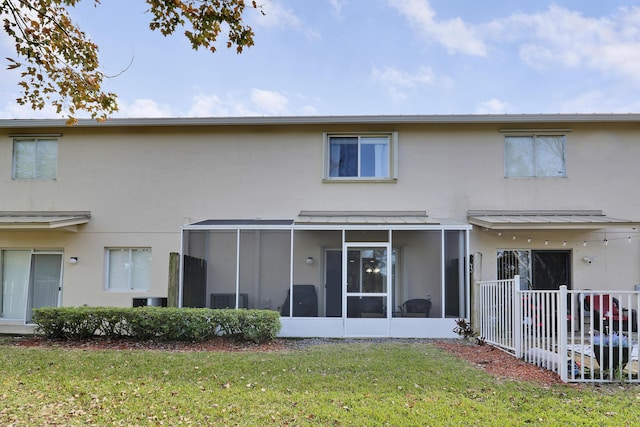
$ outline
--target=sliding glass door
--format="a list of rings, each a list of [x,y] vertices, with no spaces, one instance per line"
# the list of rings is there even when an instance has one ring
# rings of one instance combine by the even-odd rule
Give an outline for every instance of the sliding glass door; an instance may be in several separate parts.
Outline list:
[[[0,319],[11,320],[23,320],[27,322],[31,320],[31,312],[32,308],[49,307],[55,307],[59,305],[61,289],[62,265],[62,254],[55,252],[38,252],[27,250],[0,250]]]

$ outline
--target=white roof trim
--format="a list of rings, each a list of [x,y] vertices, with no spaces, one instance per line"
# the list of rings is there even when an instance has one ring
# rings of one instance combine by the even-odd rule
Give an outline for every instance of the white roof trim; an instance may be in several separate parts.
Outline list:
[[[538,229],[543,230],[555,229],[560,230],[601,229],[609,227],[634,227],[640,223],[636,221],[609,217],[597,210],[573,211],[539,211],[468,211],[468,219],[470,223],[487,229],[506,230],[534,230]]]
[[[619,114],[607,114],[596,113],[592,114],[508,114],[412,115],[312,116],[278,116],[244,117],[203,117],[137,118],[112,118],[103,122],[87,119],[82,119],[70,128],[85,127],[129,127],[174,126],[220,126],[249,125],[305,125],[318,124],[322,125],[353,124],[499,124],[525,124],[580,123],[578,122],[595,123],[640,122],[640,114],[635,113]],[[15,129],[26,128],[62,128],[69,129],[64,119],[0,119],[0,128],[11,128]]]

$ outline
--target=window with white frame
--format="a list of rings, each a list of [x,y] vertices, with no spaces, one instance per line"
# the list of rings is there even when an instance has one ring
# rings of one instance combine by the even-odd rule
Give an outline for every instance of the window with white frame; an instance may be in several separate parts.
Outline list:
[[[110,248],[106,250],[106,285],[108,290],[113,291],[146,291],[150,289],[151,265],[151,261],[152,257],[150,248]]]
[[[386,134],[325,134],[325,180],[395,180],[395,158],[396,136],[394,132]]]
[[[56,179],[57,175],[58,141],[54,139],[45,139],[31,138],[29,139],[15,139],[13,145],[13,162],[12,179]]]
[[[505,136],[505,177],[566,177],[566,139],[565,135],[539,135],[521,135]]]

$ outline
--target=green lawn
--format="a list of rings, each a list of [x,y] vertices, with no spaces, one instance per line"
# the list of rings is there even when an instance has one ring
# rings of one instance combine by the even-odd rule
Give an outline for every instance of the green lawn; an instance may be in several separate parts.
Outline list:
[[[266,353],[247,352],[225,353],[218,352],[94,351],[13,347],[6,341],[0,343],[0,425],[40,426],[45,425],[318,425],[468,426],[473,425],[640,425],[640,387],[627,385],[579,386],[564,385],[545,388],[535,384],[495,379],[477,368],[424,343],[344,343],[312,346],[304,349]]]

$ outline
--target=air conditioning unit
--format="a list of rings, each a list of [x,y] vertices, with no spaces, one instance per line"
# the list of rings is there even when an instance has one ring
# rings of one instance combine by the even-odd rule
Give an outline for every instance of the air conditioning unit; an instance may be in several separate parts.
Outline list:
[[[149,298],[133,298],[132,305],[134,307],[152,306],[163,307],[167,307],[167,298],[161,297],[151,297]]]
[[[224,293],[212,293],[210,296],[210,307],[214,309],[235,308],[236,304],[236,294],[232,293],[222,294]],[[241,293],[239,300],[239,308],[243,308],[248,309],[248,293]]]

